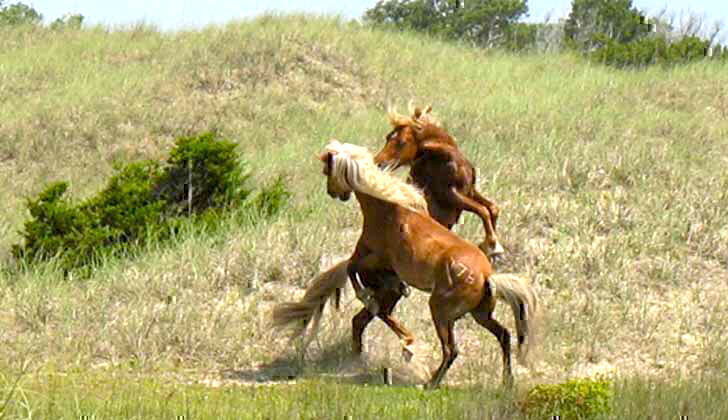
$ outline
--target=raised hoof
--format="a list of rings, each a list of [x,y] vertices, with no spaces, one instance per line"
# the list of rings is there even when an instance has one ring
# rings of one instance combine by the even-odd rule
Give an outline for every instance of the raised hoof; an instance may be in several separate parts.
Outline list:
[[[414,356],[414,352],[411,347],[411,345],[404,345],[402,349],[402,354],[403,360],[407,363],[411,362]]]
[[[481,242],[478,246],[484,254],[490,257],[497,256],[504,254],[505,250],[499,242],[496,242],[495,245],[491,246],[486,242]]]

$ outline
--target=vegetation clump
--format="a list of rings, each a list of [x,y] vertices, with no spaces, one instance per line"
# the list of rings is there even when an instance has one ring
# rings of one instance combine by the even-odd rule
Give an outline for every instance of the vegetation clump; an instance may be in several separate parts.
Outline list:
[[[149,160],[127,164],[116,168],[116,173],[99,193],[77,204],[63,197],[68,187],[68,182],[56,182],[49,185],[37,197],[26,200],[31,219],[25,222],[22,234],[25,243],[13,245],[13,257],[25,263],[36,263],[57,257],[61,268],[66,271],[95,264],[110,255],[117,255],[151,241],[166,240],[188,220],[214,226],[226,212],[236,210],[252,214],[256,217],[272,217],[286,204],[290,194],[280,179],[248,199],[254,191],[247,184],[249,177],[235,150],[237,145],[227,140],[218,139],[213,132],[195,136],[178,138],[166,164]]]
[[[566,419],[588,419],[601,415],[610,414],[612,410],[613,391],[612,382],[605,380],[575,379],[559,384],[544,384],[536,386],[530,390],[522,404],[524,411],[530,415],[534,415],[538,418],[552,418],[556,416]]]

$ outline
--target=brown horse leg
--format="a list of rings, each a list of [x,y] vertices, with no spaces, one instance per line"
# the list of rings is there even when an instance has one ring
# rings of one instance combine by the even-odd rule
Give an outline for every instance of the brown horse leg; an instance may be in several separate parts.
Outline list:
[[[511,367],[510,335],[509,331],[505,328],[496,320],[492,318],[492,305],[489,310],[481,307],[471,312],[474,319],[481,325],[490,331],[498,340],[500,344],[502,352],[503,374],[502,372],[503,382],[506,386],[511,386],[513,382],[513,377]]]
[[[391,330],[398,336],[401,341],[403,346],[402,350],[404,359],[409,362],[415,354],[412,349],[415,339],[414,335],[408,329],[404,327],[398,319],[391,315],[392,310],[395,308],[393,304],[391,308],[387,311],[383,311],[378,314],[379,318],[388,325]]]
[[[497,229],[497,220],[499,216],[500,210],[498,206],[495,201],[489,199],[482,195],[477,191],[473,190],[472,198],[487,208],[490,214],[493,229],[496,231]]]
[[[399,322],[392,314],[398,302],[403,296],[399,281],[396,277],[385,278],[385,276],[392,276],[395,274],[389,274],[381,271],[377,272],[366,271],[360,273],[363,282],[363,286],[370,288],[373,292],[372,300],[378,310],[376,316],[380,318],[399,338],[403,343],[403,352],[404,356],[408,361],[412,356],[411,346],[415,340],[414,335]],[[354,352],[358,354],[362,352],[363,347],[362,342],[362,336],[367,326],[375,318],[370,308],[364,308],[352,319],[353,333],[353,346]]]
[[[373,318],[374,320],[374,315],[365,308],[363,308],[358,314],[353,317],[352,324],[353,352],[358,355],[363,352],[363,335],[364,331]]]
[[[504,251],[497,238],[491,219],[491,214],[488,209],[484,205],[452,188],[451,191],[454,200],[457,205],[465,210],[472,212],[478,215],[482,220],[486,235],[485,241],[481,248],[488,255],[492,256],[502,254]]]
[[[427,385],[427,389],[433,389],[438,387],[444,376],[451,366],[459,353],[454,341],[454,333],[453,329],[455,321],[436,319],[433,313],[433,318],[435,325],[436,331],[440,340],[442,349],[443,357],[442,362]]]

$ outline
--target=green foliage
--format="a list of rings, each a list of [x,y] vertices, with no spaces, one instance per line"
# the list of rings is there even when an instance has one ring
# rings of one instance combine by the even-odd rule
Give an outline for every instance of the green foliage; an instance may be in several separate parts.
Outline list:
[[[270,185],[263,188],[250,200],[250,204],[253,209],[255,209],[256,213],[264,217],[270,217],[280,212],[285,205],[289,202],[291,195],[287,188],[283,178],[279,177]]]
[[[366,11],[365,20],[372,25],[414,30],[451,39],[469,42],[479,46],[490,47],[505,44],[510,28],[528,9],[525,0],[475,0],[466,2],[441,0],[390,0],[378,2],[375,7]]]
[[[85,18],[82,14],[69,14],[57,19],[50,24],[50,29],[55,30],[77,30],[82,28],[83,22]]]
[[[600,415],[611,414],[614,394],[611,382],[606,380],[574,379],[561,384],[545,385],[539,385],[530,390],[522,404],[524,411],[531,415],[535,415],[539,418],[548,418],[555,416],[566,419],[587,419]]]
[[[2,2],[0,2],[0,27],[5,26],[32,25],[38,25],[42,20],[42,15],[33,8],[22,3],[18,3],[6,6],[2,6]]]
[[[439,32],[439,26],[444,23],[443,17],[438,17],[432,2],[420,0],[393,0],[383,1],[379,0],[373,9],[366,10],[364,17],[366,21],[376,26],[385,26],[394,27],[400,29],[409,29],[432,34]]]
[[[186,216],[195,216],[194,221],[206,226],[214,226],[222,217],[225,210],[239,208],[254,212],[256,217],[269,217],[277,214],[291,196],[281,179],[261,191],[249,202],[244,201],[253,191],[245,186],[249,175],[243,173],[243,166],[235,152],[236,144],[226,140],[219,140],[212,132],[197,136],[179,138],[165,166],[153,161],[143,161],[122,166],[98,194],[77,205],[62,198],[69,185],[64,182],[52,183],[34,199],[27,200],[27,206],[32,218],[25,223],[23,233],[24,245],[13,245],[12,253],[14,257],[27,263],[45,261],[55,257],[61,268],[67,271],[91,265],[110,255],[117,255],[150,241],[164,240],[177,230]]]
[[[627,43],[641,38],[649,33],[649,26],[645,24],[642,12],[632,6],[632,0],[573,0],[571,11],[565,23],[564,34],[566,44],[581,50],[589,51],[607,41],[614,41],[620,43]]]
[[[668,65],[683,64],[706,58],[709,46],[709,42],[696,37],[685,37],[678,41],[671,43],[663,36],[654,36],[623,44],[610,40],[606,40],[605,45],[590,54],[590,58],[599,62],[621,68],[628,67],[642,67],[655,64]],[[723,57],[720,52],[717,56],[714,51],[713,57]]]
[[[176,211],[200,212],[213,207],[223,207],[240,203],[252,192],[244,187],[249,175],[243,173],[243,166],[237,161],[236,144],[228,141],[217,141],[215,133],[209,132],[198,136],[178,138],[167,162],[167,165],[155,188],[158,196],[163,197]]]
[[[546,25],[542,24],[521,23],[515,23],[509,27],[506,38],[507,38],[504,47],[513,51],[519,51],[534,48],[536,44],[539,30]]]

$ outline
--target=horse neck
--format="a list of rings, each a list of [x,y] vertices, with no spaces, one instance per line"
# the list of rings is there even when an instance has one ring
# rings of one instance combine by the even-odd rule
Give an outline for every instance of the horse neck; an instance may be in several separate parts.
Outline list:
[[[358,191],[356,191],[355,195],[360,205],[364,219],[364,224],[374,223],[381,224],[383,219],[383,215],[393,210],[395,204],[386,201]]]

